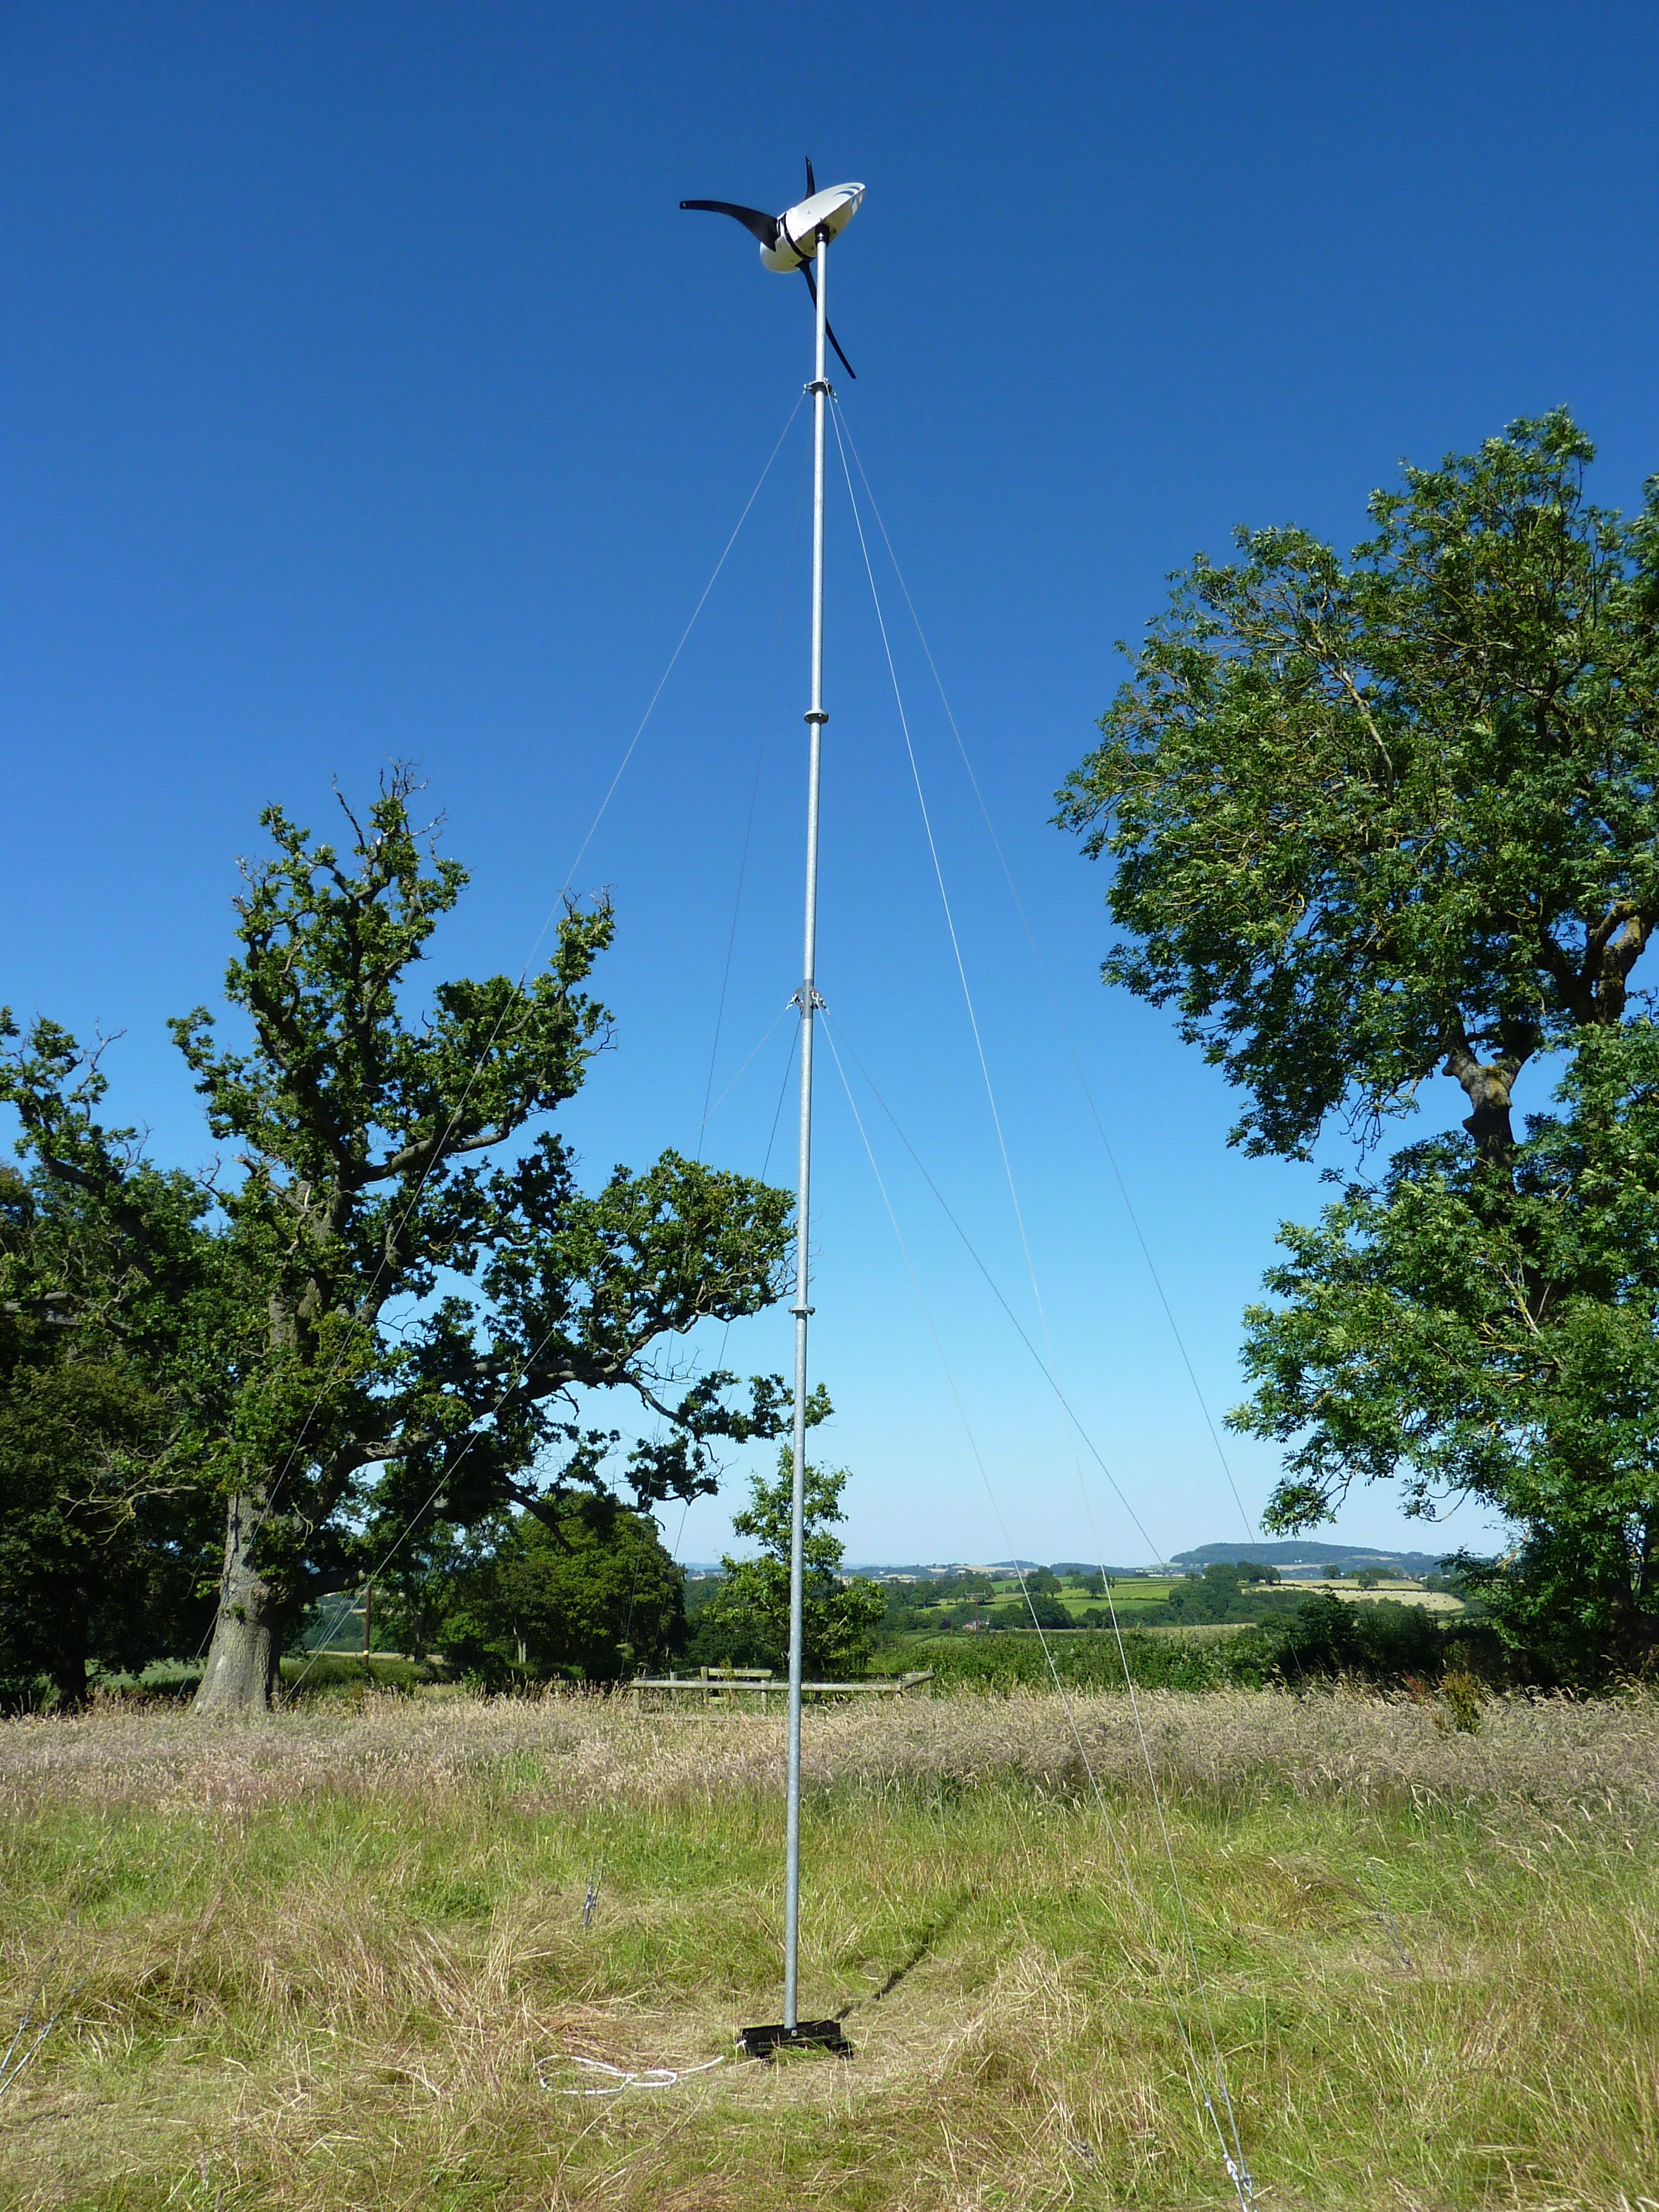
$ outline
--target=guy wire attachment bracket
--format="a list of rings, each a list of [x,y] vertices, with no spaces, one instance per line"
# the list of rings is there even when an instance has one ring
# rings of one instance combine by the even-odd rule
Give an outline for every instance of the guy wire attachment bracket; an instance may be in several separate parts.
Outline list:
[[[827,379],[822,380],[814,379],[802,386],[803,392],[815,396],[820,394],[831,398],[835,396],[834,387]]]
[[[811,1006],[813,1012],[827,1012],[826,1001],[814,987],[810,993]],[[802,1008],[806,994],[806,986],[799,988],[792,995],[790,1002]]]
[[[792,2027],[781,2023],[754,2026],[738,2031],[737,2040],[743,2055],[769,2063],[781,2050],[817,2049],[847,2060],[856,2055],[838,2019],[799,2021]]]
[[[808,709],[803,715],[803,720],[809,724],[826,725],[830,718],[828,712],[821,709]]]

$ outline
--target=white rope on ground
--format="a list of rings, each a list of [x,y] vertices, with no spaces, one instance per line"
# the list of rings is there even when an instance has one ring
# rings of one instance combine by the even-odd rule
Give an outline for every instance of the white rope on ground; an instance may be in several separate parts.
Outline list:
[[[575,2098],[612,2097],[633,2088],[653,2090],[672,2088],[691,2078],[707,2073],[727,2062],[723,2053],[709,2060],[693,2066],[678,2069],[654,2067],[632,2069],[618,2067],[602,2061],[574,2055],[562,2062],[614,2078],[592,2086],[563,2086],[548,2082],[544,2069],[552,2061],[537,2062],[537,2073],[544,2088],[552,2094]]]
[[[520,973],[519,989],[522,987],[640,743],[665,689],[786,441],[804,399],[799,395],[696,602],[553,901],[548,908]],[[422,1170],[396,1224],[382,1243],[382,1255],[365,1299],[372,1299],[384,1279],[389,1255],[420,1198],[428,1178],[447,1157],[446,1148],[484,1065],[498,1041],[509,1009],[504,1005],[485,1043],[477,1057],[438,1146]],[[299,1432],[275,1479],[246,1540],[249,1550],[269,1518],[330,1387],[337,1376],[348,1347],[343,1342],[303,1420]],[[193,1655],[199,1659],[210,1639],[219,1620],[216,1609]]]
[[[1126,1847],[1118,1832],[1047,1634],[1037,1614],[1024,1573],[861,1117],[830,1030],[825,1032],[851,1113],[988,1498],[1008,1553],[1056,1693],[1060,1698],[1085,1775],[1113,1848],[1124,1883],[1154,1956],[1159,1952],[1156,1922],[1133,1878]],[[1146,1732],[1120,1632],[1117,1645],[1131,1695],[1133,1714],[1164,1842],[1190,1968],[1200,1998],[1200,2008],[1227,2125],[1224,2129],[1206,2083],[1204,2069],[1177,2000],[1170,1995],[1171,2014],[1188,2056],[1196,2094],[1216,2132],[1219,2153],[1242,2212],[1255,2212],[1254,2181],[1242,2148],[1223,2057],[1189,1923]]]
[[[1260,1540],[1260,1527],[1245,1506],[1215,1422],[1073,1039],[1062,1012],[1051,975],[1003,848],[935,659],[852,433],[837,407],[836,413],[938,693],[942,708],[1020,924],[1139,1249],[1233,1499],[1251,1541]]]

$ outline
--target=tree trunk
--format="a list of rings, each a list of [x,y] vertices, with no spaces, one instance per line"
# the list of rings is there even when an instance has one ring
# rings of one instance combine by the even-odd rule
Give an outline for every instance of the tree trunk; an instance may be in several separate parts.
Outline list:
[[[56,1700],[56,1710],[63,1713],[80,1710],[88,1701],[88,1672],[85,1636],[78,1635],[72,1648],[60,1650],[52,1662],[50,1669]]]
[[[261,1520],[261,1499],[245,1492],[228,1500],[224,1558],[217,1613],[204,1675],[193,1704],[193,1711],[250,1714],[268,1710],[276,1681],[285,1609],[271,1585],[253,1568],[251,1548]]]
[[[1514,1150],[1510,1092],[1530,1053],[1530,1048],[1518,1045],[1491,1061],[1480,1061],[1461,1033],[1449,1042],[1444,1073],[1459,1081],[1473,1109],[1462,1126],[1474,1137],[1478,1152],[1489,1161],[1506,1162]]]

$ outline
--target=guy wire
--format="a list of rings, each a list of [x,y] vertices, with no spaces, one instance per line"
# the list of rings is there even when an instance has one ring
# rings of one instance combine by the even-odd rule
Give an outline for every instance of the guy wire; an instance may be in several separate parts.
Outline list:
[[[1048,1367],[1058,1386],[1059,1364],[1041,1290],[974,1001],[921,775],[863,525],[842,436],[840,417],[835,417],[837,445],[912,776],[944,915],[1024,1260],[1028,1279],[1048,1357]],[[1068,1430],[1067,1439],[1079,1488],[1085,1480],[1074,1440]]]
[[[1046,1632],[1037,1613],[1022,1565],[867,1134],[831,1031],[825,1032],[850,1110],[980,1476],[1010,1559],[1045,1661],[1123,1878],[1125,1889],[1140,1919],[1154,1958],[1160,1955],[1155,1921],[1135,1882],[1131,1867]],[[1194,2086],[1216,2132],[1222,2160],[1243,2212],[1255,2212],[1253,2182],[1240,2143],[1221,2051],[1169,1837],[1156,1775],[1121,1635],[1117,1647],[1131,1693],[1131,1708],[1161,1828],[1190,1965],[1229,2128],[1224,2131],[1212,2100],[1204,2088],[1204,2070],[1180,2006],[1170,1992],[1170,2010],[1192,2069]]]
[[[787,554],[780,590],[778,617],[738,873],[705,1085],[702,1116],[698,1126],[697,1140],[699,1158],[702,1136],[712,1112],[710,1102],[733,958],[781,649],[789,584],[792,580],[801,510],[805,489],[805,477],[803,473],[791,526]]]
[[[837,1029],[854,1063],[996,1300],[1058,1401],[1070,1425],[1107,1480],[1124,1510],[1154,1560],[1160,1552],[1076,1411],[1056,1374],[1030,1338],[985,1261],[853,1045],[842,1024],[822,1017],[829,1026]]]
[[[365,1579],[370,1583],[379,1577],[402,1547],[418,1523],[444,1490],[482,1431],[483,1421],[493,1418],[532,1368],[558,1327],[556,1321],[532,1349],[520,1365],[519,1372],[505,1387],[495,1402],[480,1419],[471,1425],[460,1449],[453,1460],[447,1462],[438,1483],[424,1501],[409,1517],[398,1538],[380,1559]],[[283,1695],[290,1702],[323,1652],[318,1649]],[[787,1088],[789,1067],[793,1063],[794,1045],[792,1038],[791,1051],[786,1062],[784,1085]],[[690,1499],[684,1502],[680,1533],[682,1536]],[[775,1113],[772,1134],[775,1137],[777,1116]],[[781,1087],[779,1110],[781,1114],[783,1091]],[[771,1145],[769,1140],[766,1159],[769,1162]],[[771,1030],[778,1026],[775,1019]]]
[[[762,1182],[765,1181],[787,1091],[799,1036],[799,1006],[793,998],[789,1004],[796,1012],[798,1019],[791,1037],[759,1178]],[[669,1555],[678,1563],[690,1501],[688,1498],[684,1503],[680,1525]],[[724,1326],[720,1348],[715,1359],[716,1368],[722,1366],[731,1326],[729,1320]]]
[[[837,443],[911,773],[944,915],[1035,1305],[1048,1356],[1044,1370],[1075,1425],[1059,1381],[1057,1360],[981,1030],[926,796],[858,504],[836,416]],[[1070,1431],[1067,1435],[1079,1486],[1084,1479]],[[1127,1511],[1127,1500],[1108,1470],[1108,1477]],[[1097,1450],[1094,1455],[1104,1471],[1105,1463]]]
[[[842,436],[839,414],[835,417],[838,449],[847,482],[850,503],[893,690],[906,751],[918,799],[933,870],[994,1129],[1039,1321],[1049,1356],[1049,1369],[1055,1370],[1054,1348],[1011,1162],[963,958],[915,750],[872,567]],[[1127,1653],[1119,1638],[1119,1650],[1127,1685],[1130,1685],[1132,1708],[1165,1844],[1171,1878],[1174,1883],[1195,1972],[1199,1970],[1196,1954],[1192,1943],[1184,1898],[1168,1835],[1167,1825],[1140,1715],[1138,1698],[1134,1696],[1129,1676]],[[1233,2134],[1232,2152],[1237,2154],[1237,2167],[1223,2136],[1223,2156],[1243,2204],[1251,2181],[1237,2136],[1220,2055],[1200,1975],[1199,1984],[1205,2017],[1215,2058],[1219,2085]],[[1093,1517],[1081,1467],[1073,1449],[1074,1467],[1091,1530]],[[1047,1640],[1027,1592],[1027,1605],[1047,1654]],[[1051,1378],[1063,1406],[1066,1401],[1056,1370]],[[1016,1570],[1024,1589],[1024,1577],[1016,1559]],[[1012,1557],[1015,1550],[1004,1528],[1005,1540],[1008,1540]],[[1218,2135],[1222,2134],[1218,2120]]]
[[[698,599],[562,881],[557,896],[545,915],[521,969],[518,984],[520,990],[580,865],[606,812],[661,696],[787,438],[803,402],[799,394]],[[421,1172],[391,1235],[382,1241],[382,1255],[366,1297],[372,1297],[383,1279],[392,1244],[410,1218],[432,1172],[446,1158],[445,1150],[484,1064],[498,1039],[508,1011],[505,1005],[469,1073],[467,1081],[436,1148]],[[246,1540],[249,1552],[269,1517],[328,1389],[339,1373],[346,1346],[339,1347]],[[218,1625],[217,1605],[193,1655],[200,1658]]]
[[[1260,1528],[1245,1507],[1218,1431],[1073,1039],[1062,1012],[1053,981],[1008,862],[926,634],[851,430],[837,407],[836,413],[931,673],[951,732],[1007,889],[1043,985],[1055,1023],[1076,1074],[1118,1191],[1224,1477],[1251,1541],[1260,1540]]]

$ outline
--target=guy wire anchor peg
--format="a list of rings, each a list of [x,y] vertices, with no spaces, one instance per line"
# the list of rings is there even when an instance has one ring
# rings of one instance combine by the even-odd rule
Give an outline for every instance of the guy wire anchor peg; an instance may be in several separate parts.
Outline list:
[[[769,2063],[781,2050],[820,2050],[847,2060],[856,2055],[839,2019],[817,2021],[802,2021],[791,2027],[780,2023],[749,2027],[738,2031],[737,2040],[743,2055]]]

